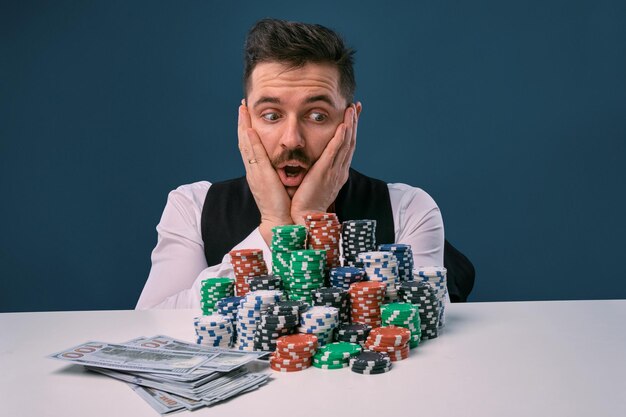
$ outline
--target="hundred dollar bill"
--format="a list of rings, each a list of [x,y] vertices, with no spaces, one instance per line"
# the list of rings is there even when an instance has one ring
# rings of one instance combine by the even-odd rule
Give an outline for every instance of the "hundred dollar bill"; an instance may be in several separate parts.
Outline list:
[[[179,401],[171,395],[165,392],[150,388],[136,385],[128,383],[128,385],[156,411],[162,415],[172,414],[187,409],[183,403]]]
[[[148,387],[176,394],[191,399],[199,401],[205,394],[209,393],[223,385],[239,378],[248,372],[245,368],[240,368],[225,374],[218,373],[217,377],[200,386],[188,386],[185,384],[173,383],[156,378],[151,375],[147,378],[145,374],[126,372],[103,368],[93,368],[88,366],[87,369],[130,383]]]
[[[228,372],[257,359],[266,356],[270,352],[251,351],[240,351],[208,347],[175,339],[171,337],[162,335],[150,337],[140,337],[124,343],[128,345],[134,345],[149,349],[166,350],[178,352],[214,354],[210,359],[199,368],[209,370],[213,370],[221,372]]]
[[[100,368],[86,368],[91,370],[126,382],[145,400],[158,411],[162,414],[166,411],[171,412],[177,405],[181,405],[190,410],[205,406],[209,406],[225,400],[256,389],[268,381],[270,374],[261,372],[249,373],[243,369],[239,369],[230,373],[226,374],[204,386],[202,390],[187,391],[177,387],[173,388],[163,384],[134,377],[130,374],[122,372]],[[133,387],[143,387],[143,390]]]
[[[215,355],[210,353],[194,352],[179,352],[171,350],[158,350],[122,344],[112,344],[100,342],[88,342],[48,356],[51,358],[94,367],[140,372],[169,374],[174,375],[183,375],[191,373],[197,368],[209,361]]]

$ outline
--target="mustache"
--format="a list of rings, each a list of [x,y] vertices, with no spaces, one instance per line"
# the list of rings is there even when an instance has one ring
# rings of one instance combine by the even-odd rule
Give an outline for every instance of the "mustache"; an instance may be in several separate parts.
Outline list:
[[[311,161],[302,148],[297,148],[295,149],[285,150],[271,161],[273,166],[275,167],[282,163],[295,160],[302,163],[306,165],[307,167],[311,165]]]

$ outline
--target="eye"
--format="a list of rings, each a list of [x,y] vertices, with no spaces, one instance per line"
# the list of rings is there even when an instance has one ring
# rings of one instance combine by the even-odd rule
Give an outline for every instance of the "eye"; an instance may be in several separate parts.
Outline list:
[[[269,112],[261,115],[261,117],[267,121],[277,121],[280,117],[278,114],[278,113],[273,112]]]
[[[316,122],[322,122],[326,120],[327,119],[327,115],[324,114],[319,112],[312,112],[311,114],[310,112],[309,118]]]

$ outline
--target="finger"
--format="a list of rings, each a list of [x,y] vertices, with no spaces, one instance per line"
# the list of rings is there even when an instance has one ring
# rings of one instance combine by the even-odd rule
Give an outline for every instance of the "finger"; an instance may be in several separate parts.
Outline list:
[[[249,127],[246,131],[246,135],[249,141],[250,147],[256,163],[252,164],[260,167],[265,168],[269,166],[271,169],[271,164],[269,164],[269,157],[256,131]]]
[[[346,156],[350,150],[350,144],[353,133],[353,127],[354,109],[351,105],[345,112],[344,120],[344,124],[346,127],[344,135],[341,141],[338,149],[334,159],[333,158],[332,167],[343,166]]]
[[[349,147],[342,162],[342,167],[347,169],[351,165],[351,161],[355,150],[356,144],[357,133],[358,125],[358,116],[356,112],[356,107],[353,117],[353,125],[351,134],[349,142]]]
[[[239,106],[238,121],[238,145],[241,155],[246,171],[248,171],[249,160],[254,159],[254,155],[249,140],[247,131],[249,124],[249,117],[244,105]]]
[[[346,129],[345,123],[341,123],[337,128],[335,134],[331,140],[330,140],[318,161],[329,167],[332,167],[335,160],[345,137]]]

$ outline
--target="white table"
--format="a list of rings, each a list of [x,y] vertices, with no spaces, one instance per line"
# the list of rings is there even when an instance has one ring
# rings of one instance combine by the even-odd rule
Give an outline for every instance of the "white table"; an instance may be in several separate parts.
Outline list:
[[[391,372],[381,375],[359,375],[347,369],[328,371],[311,368],[303,372],[284,374],[274,373],[271,381],[260,389],[216,406],[180,415],[209,416],[381,416],[528,416],[626,416],[626,300],[604,301],[477,303],[449,306],[447,325],[440,337],[420,345],[407,360],[395,363]],[[90,312],[0,313],[0,416],[159,416],[124,383],[46,358],[49,354],[89,340],[120,342],[142,335],[163,334],[193,341],[192,310],[164,311],[112,311]]]

